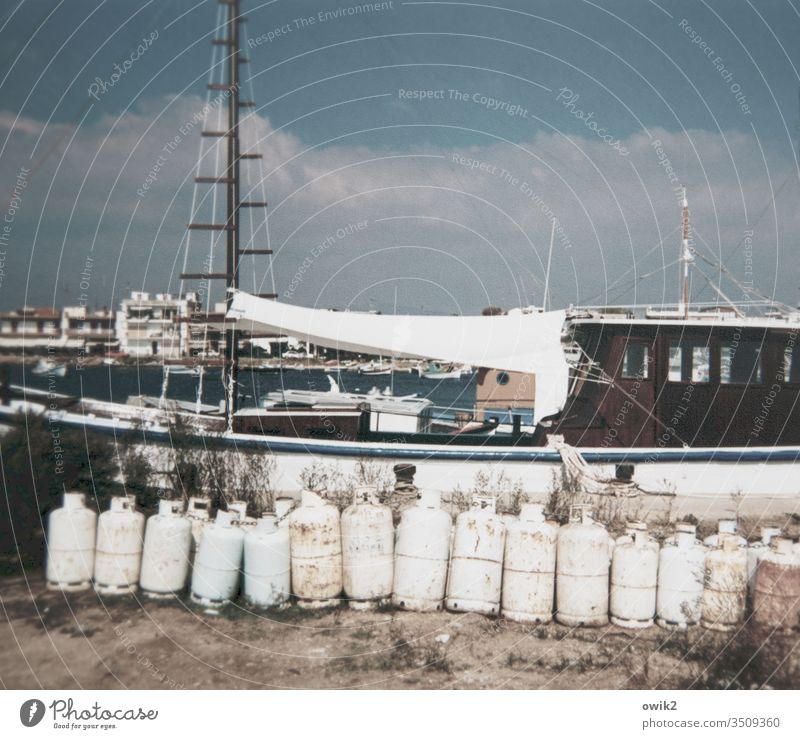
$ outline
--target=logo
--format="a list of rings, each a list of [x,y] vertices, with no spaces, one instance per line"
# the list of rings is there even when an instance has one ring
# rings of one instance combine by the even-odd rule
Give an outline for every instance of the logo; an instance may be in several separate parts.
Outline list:
[[[20,719],[22,724],[27,727],[31,727],[35,726],[43,719],[45,712],[45,705],[41,700],[35,699],[29,699],[23,703],[20,709]]]

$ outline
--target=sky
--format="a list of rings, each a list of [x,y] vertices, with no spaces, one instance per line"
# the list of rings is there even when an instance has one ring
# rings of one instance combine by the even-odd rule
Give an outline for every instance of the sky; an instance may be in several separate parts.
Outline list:
[[[795,306],[800,298],[800,192],[798,160],[798,90],[800,86],[800,1],[488,0],[484,2],[362,2],[347,0],[244,0],[242,94],[257,103],[242,123],[243,147],[264,157],[242,165],[244,193],[270,207],[245,214],[242,245],[274,248],[272,263],[258,257],[242,265],[241,285],[298,305],[420,313],[476,314],[485,306],[667,304],[677,301],[682,185],[688,189],[695,260],[690,291],[697,302],[719,300],[712,283],[735,302],[765,296]],[[0,206],[0,308],[65,305],[114,306],[132,290],[174,293],[199,287],[178,277],[182,270],[202,272],[211,255],[220,272],[225,248],[205,232],[186,232],[187,223],[222,218],[221,187],[193,184],[193,175],[217,172],[221,157],[212,140],[198,136],[202,127],[219,128],[222,98],[206,84],[221,79],[224,47],[212,45],[222,6],[210,0],[5,1],[0,3],[0,177],[5,195]]]

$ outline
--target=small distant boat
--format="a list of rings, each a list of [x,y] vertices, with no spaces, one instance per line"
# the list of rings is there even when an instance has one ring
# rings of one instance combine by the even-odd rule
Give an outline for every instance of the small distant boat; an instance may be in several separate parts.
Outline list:
[[[378,376],[391,375],[393,368],[392,363],[381,360],[377,361],[374,360],[359,367],[359,374],[367,376]]]
[[[67,368],[66,364],[58,364],[50,360],[45,360],[41,359],[32,370],[32,373],[36,375],[52,375],[58,377],[64,377],[67,373]]]
[[[167,372],[172,375],[185,375],[200,376],[203,367],[199,366],[190,367],[192,366],[166,364],[164,366]]]
[[[445,365],[435,362],[429,362],[417,368],[421,378],[434,380],[455,379],[460,379],[462,374],[462,368],[454,365]]]

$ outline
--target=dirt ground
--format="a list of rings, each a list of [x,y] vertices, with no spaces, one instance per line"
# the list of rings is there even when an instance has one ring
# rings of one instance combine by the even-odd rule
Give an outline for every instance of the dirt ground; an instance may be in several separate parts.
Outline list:
[[[210,617],[184,601],[155,602],[132,596],[102,599],[92,592],[65,595],[46,591],[39,575],[0,577],[0,682],[5,689],[146,688],[226,689],[230,688],[535,689],[715,688],[800,687],[800,633],[758,635],[747,629],[727,636],[695,628],[679,635],[656,628],[635,632],[616,627],[572,629],[554,624],[530,627],[474,614],[422,614],[390,610],[358,613],[345,607],[310,613],[293,606],[279,612],[257,613],[234,604],[218,617]]]

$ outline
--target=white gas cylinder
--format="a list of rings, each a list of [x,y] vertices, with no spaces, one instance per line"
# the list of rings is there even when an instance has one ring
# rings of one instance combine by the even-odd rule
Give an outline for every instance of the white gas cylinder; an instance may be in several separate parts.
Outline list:
[[[192,529],[191,522],[183,516],[183,502],[176,500],[160,500],[157,514],[150,517],[146,525],[140,578],[139,583],[143,592],[152,598],[172,597],[185,587],[190,565],[190,554],[192,542]]]
[[[47,553],[46,576],[48,590],[79,591],[90,587],[94,567],[97,513],[86,507],[84,494],[79,492],[66,492],[63,496],[62,506],[51,511],[48,516],[47,529]]]
[[[650,538],[645,525],[644,529],[638,528],[632,530],[629,540],[617,541],[612,557],[610,603],[610,617],[613,624],[627,628],[646,628],[653,625],[656,609],[659,551],[659,545]]]
[[[441,507],[440,495],[432,491],[424,491],[414,506],[404,509],[397,529],[393,603],[402,608],[415,611],[436,611],[442,608],[445,593],[450,549],[451,518]]]
[[[760,539],[749,544],[747,550],[748,572],[748,593],[752,595],[755,583],[756,572],[758,563],[762,556],[770,551],[770,544],[773,538],[780,536],[782,532],[781,528],[775,527],[762,527]]]
[[[302,494],[301,505],[290,513],[289,522],[292,587],[301,608],[318,608],[336,605],[342,590],[342,551],[340,515],[336,507],[327,503],[316,493],[304,489]]]
[[[275,607],[287,601],[291,591],[291,582],[289,536],[289,529],[278,527],[276,515],[266,513],[254,527],[247,530],[244,540],[244,595],[252,605],[263,608]]]
[[[614,543],[605,528],[593,520],[591,510],[585,506],[578,509],[579,519],[571,521],[560,529],[557,544],[556,609],[556,620],[563,624],[571,626],[600,626],[608,623],[609,588],[609,572]]]
[[[394,530],[391,511],[388,507],[377,503],[374,489],[360,488],[355,491],[355,502],[342,512],[341,521],[343,583],[343,589],[351,608],[369,608],[392,595],[394,565]]]
[[[111,499],[109,509],[101,514],[98,519],[94,572],[95,590],[102,594],[130,593],[136,590],[140,573],[145,523],[145,516],[136,510],[134,497],[119,496]]]
[[[701,601],[704,584],[705,560],[707,549],[696,537],[696,526],[686,523],[678,523],[675,528],[675,532],[660,550],[659,557],[657,603],[657,624],[664,628],[675,628],[684,629],[699,622],[701,615]]]
[[[505,541],[505,527],[500,516],[494,512],[494,499],[476,498],[471,509],[459,514],[456,521],[447,590],[446,607],[451,611],[474,612],[495,616],[499,613],[502,581],[502,571]]]
[[[719,541],[721,545],[711,549],[706,557],[704,592],[701,603],[701,625],[707,628],[720,631],[729,631],[738,627],[745,617],[747,589],[747,551],[741,547],[737,536],[732,534],[721,534]]]
[[[232,600],[238,594],[240,569],[242,564],[244,532],[241,527],[232,525],[237,517],[235,512],[219,510],[214,522],[205,527],[202,540],[196,556],[192,575],[191,592],[192,600],[206,607],[209,611],[214,612]]]
[[[556,550],[558,535],[558,526],[546,521],[542,504],[522,504],[518,518],[507,525],[504,557],[501,608],[503,617],[520,622],[545,623],[552,619],[554,601]]]

